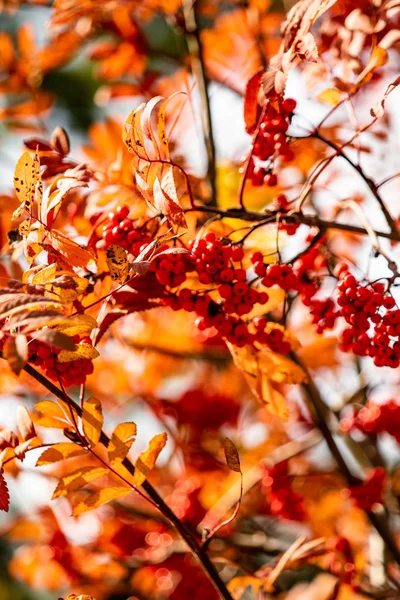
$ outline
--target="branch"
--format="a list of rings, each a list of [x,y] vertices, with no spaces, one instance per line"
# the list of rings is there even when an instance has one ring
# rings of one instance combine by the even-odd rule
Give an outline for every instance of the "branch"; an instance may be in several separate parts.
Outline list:
[[[334,142],[324,137],[319,132],[315,132],[311,137],[319,140],[334,150],[336,154],[345,160],[356,170],[367,185],[378,202],[388,224],[392,232],[396,232],[397,228],[396,223],[387,208],[378,190],[378,187],[373,180],[368,177],[359,164],[354,163],[341,147],[337,146]]]
[[[186,36],[189,53],[192,61],[192,71],[197,81],[199,90],[201,107],[201,116],[204,139],[206,148],[208,165],[207,170],[207,175],[211,189],[211,198],[210,205],[215,206],[217,202],[216,169],[216,154],[214,141],[208,85],[209,81],[205,69],[203,50],[198,22],[197,12],[195,6],[196,0],[183,0],[183,10],[185,22]]]
[[[153,486],[146,480],[142,485],[143,489],[162,514],[172,525],[188,546],[193,554],[199,561],[203,570],[220,595],[225,600],[233,600],[231,595],[220,577],[216,568],[207,554],[201,547],[199,543],[192,533],[180,520],[164,501]],[[29,364],[25,364],[24,370],[56,397],[72,406],[79,416],[82,416],[82,408],[70,397]],[[135,467],[127,457],[121,462],[132,476],[135,472]],[[106,449],[111,439],[102,430],[100,438],[100,442]]]
[[[369,232],[363,227],[334,221],[330,221],[319,218],[318,215],[312,215],[294,212],[284,214],[280,213],[280,221],[287,223],[301,223],[311,227],[313,226],[324,230],[331,229],[350,232],[362,235],[369,235]],[[238,219],[250,222],[257,222],[264,221],[268,225],[268,218],[271,223],[276,221],[276,212],[272,211],[266,211],[262,213],[248,211],[241,209],[221,209],[208,206],[197,206],[194,208],[189,209],[185,212],[195,211],[219,215],[222,218]],[[400,242],[400,233],[396,230],[389,232],[385,232],[378,230],[373,230],[376,236]]]
[[[350,486],[359,484],[359,479],[353,475],[341,453],[328,424],[328,422],[335,418],[334,414],[324,402],[318,390],[310,376],[305,366],[297,356],[293,353],[292,358],[307,373],[308,379],[308,383],[303,384],[302,387],[313,409],[316,425],[320,430],[340,470]],[[400,551],[393,536],[388,520],[386,507],[381,513],[371,511],[367,511],[366,513],[371,523],[384,541],[394,560],[400,566]],[[353,452],[353,457],[358,464],[364,471],[365,464],[360,464],[359,452]],[[355,446],[350,438],[346,440],[349,446]]]

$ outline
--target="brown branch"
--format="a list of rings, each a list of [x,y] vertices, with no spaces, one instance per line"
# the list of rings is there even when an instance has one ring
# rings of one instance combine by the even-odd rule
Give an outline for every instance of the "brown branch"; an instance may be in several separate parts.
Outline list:
[[[397,232],[397,227],[395,221],[388,210],[378,190],[378,187],[373,180],[366,175],[361,166],[353,162],[349,156],[344,152],[343,148],[339,147],[332,141],[324,137],[317,130],[311,137],[319,140],[334,150],[337,156],[341,157],[350,165],[355,169],[367,185],[378,202],[388,224],[392,232]]]
[[[341,453],[332,433],[328,423],[335,418],[334,414],[324,402],[318,390],[301,360],[293,353],[291,358],[307,373],[308,379],[308,383],[303,384],[302,387],[312,407],[315,420],[315,424],[320,430],[341,472],[350,486],[358,485],[361,481],[353,475]],[[400,551],[393,536],[387,516],[388,512],[384,505],[382,512],[368,511],[366,513],[370,521],[384,541],[394,560],[400,566]],[[360,462],[353,452],[353,456],[360,465]]]
[[[281,214],[280,220],[286,223],[301,223],[312,227],[313,226],[324,230],[331,229],[364,235],[370,235],[364,227],[343,223],[321,219],[316,215],[291,212],[286,214]],[[248,211],[241,209],[222,209],[206,206],[197,206],[186,211],[187,212],[194,211],[208,213],[218,215],[223,218],[237,219],[252,222],[257,222],[264,221],[267,225],[269,217],[271,223],[276,221],[276,212],[272,211],[266,211],[262,213]],[[373,230],[376,236],[400,242],[400,232],[397,231],[385,232],[378,230]]]
[[[216,154],[213,131],[210,102],[208,87],[209,82],[205,67],[203,49],[201,40],[196,7],[196,0],[183,0],[183,11],[185,23],[186,37],[188,48],[192,63],[192,70],[198,84],[201,107],[201,114],[202,126],[207,155],[207,175],[211,189],[211,198],[210,205],[217,206],[216,165]]]
[[[164,501],[153,486],[146,480],[141,487],[148,495],[154,504],[162,514],[172,525],[188,546],[193,554],[198,560],[203,570],[212,584],[219,593],[221,598],[228,600],[233,600],[231,595],[220,577],[217,569],[194,535],[180,520],[171,509]],[[49,380],[30,365],[26,363],[24,370],[56,397],[72,406],[79,416],[82,417],[82,407]],[[125,458],[122,463],[132,476],[135,472],[135,467],[129,459]],[[110,439],[102,430],[100,438],[100,443],[107,449]]]

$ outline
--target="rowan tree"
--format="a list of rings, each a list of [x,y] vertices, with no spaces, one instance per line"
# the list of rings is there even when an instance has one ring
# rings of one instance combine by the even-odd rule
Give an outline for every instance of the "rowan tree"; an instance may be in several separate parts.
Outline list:
[[[399,504],[400,366],[398,135],[400,5],[397,0],[230,0],[3,0],[0,39],[0,76],[3,180],[0,201],[0,405],[0,501],[2,542],[10,554],[0,582],[0,597],[78,600],[354,600],[399,598],[400,590]]]

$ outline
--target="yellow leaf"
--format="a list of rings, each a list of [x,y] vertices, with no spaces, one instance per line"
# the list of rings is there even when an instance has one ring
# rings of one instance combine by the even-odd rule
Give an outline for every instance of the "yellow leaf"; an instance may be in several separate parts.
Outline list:
[[[141,485],[146,479],[153,468],[160,453],[166,444],[167,440],[167,434],[164,432],[157,435],[151,440],[147,449],[141,453],[136,462],[135,469],[134,484],[137,486]]]
[[[132,490],[127,487],[118,486],[114,487],[104,488],[96,492],[89,496],[83,501],[76,505],[73,510],[73,515],[76,516],[88,511],[92,510],[106,503],[121,497],[128,495]]]
[[[57,428],[64,429],[70,425],[65,414],[61,408],[57,403],[48,400],[44,400],[39,402],[35,404],[35,410],[39,413],[39,417],[35,419],[35,423],[39,425],[44,427]]]
[[[326,104],[333,105],[331,106],[335,106],[340,102],[341,96],[341,92],[337,89],[333,88],[329,88],[320,93],[317,97],[317,100]]]
[[[358,89],[370,80],[375,70],[385,65],[388,60],[388,53],[386,49],[380,46],[376,46],[373,50],[371,54],[370,58],[366,66],[363,70],[359,75],[355,84],[354,89],[356,90]]]
[[[100,438],[101,432],[103,425],[103,419],[101,402],[97,399],[92,397],[85,401],[83,405],[82,421],[83,429],[86,438],[89,442],[92,447],[97,444]]]
[[[123,132],[123,140],[129,151],[137,154],[143,158],[147,158],[147,156],[141,122],[141,116],[146,103],[142,103],[138,108],[133,110],[127,118]]]
[[[57,268],[57,267],[56,263],[51,263],[53,264],[48,265],[43,268],[33,276],[32,281],[33,284],[41,284],[45,283],[53,278],[56,272]]]
[[[118,245],[114,244],[107,248],[107,262],[110,273],[113,280],[124,284],[128,277],[129,273],[129,265],[127,257],[127,253],[125,249]]]
[[[78,334],[88,334],[97,326],[97,322],[94,318],[89,315],[85,314],[79,314],[70,317],[60,324],[56,328],[71,337]]]
[[[60,443],[54,444],[43,452],[36,462],[36,466],[42,466],[52,464],[61,460],[85,454],[88,451],[77,444],[70,442]]]
[[[86,466],[80,468],[73,472],[63,477],[59,482],[53,494],[52,499],[60,497],[66,496],[71,492],[75,491],[87,484],[108,474],[109,470],[104,467],[98,467]]]
[[[89,359],[93,359],[99,356],[99,352],[95,348],[89,344],[82,343],[77,345],[75,351],[63,350],[57,355],[58,362],[67,362],[76,360],[84,358]]]
[[[25,211],[30,215],[36,197],[41,198],[42,188],[40,173],[40,162],[39,157],[36,152],[33,157],[29,152],[25,152],[20,158],[17,163],[14,174],[14,188],[18,199],[21,203],[20,207],[13,212],[12,219],[18,219]]]
[[[307,381],[307,377],[304,371],[290,359],[282,355],[266,350],[256,350],[249,346],[238,348],[229,343],[228,346],[237,367],[243,372],[250,387],[257,398],[264,403],[272,413],[282,418],[287,418],[288,415],[286,403],[282,402],[283,398],[280,394],[274,394],[273,383],[287,383],[298,384]]]
[[[227,437],[224,440],[224,451],[227,464],[228,468],[233,471],[237,472],[241,472],[240,460],[238,451],[234,443]]]
[[[132,422],[125,422],[117,425],[111,437],[108,447],[108,455],[111,466],[116,462],[122,461],[127,455],[131,447],[137,432],[136,424]]]

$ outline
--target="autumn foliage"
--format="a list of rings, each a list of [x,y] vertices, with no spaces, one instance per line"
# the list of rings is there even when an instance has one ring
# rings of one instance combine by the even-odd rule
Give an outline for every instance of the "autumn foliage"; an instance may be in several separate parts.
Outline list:
[[[398,144],[400,5],[396,0],[213,1],[209,0],[6,0],[0,3],[0,120],[4,174],[0,199],[0,479],[1,543],[0,596],[6,600],[34,598],[69,600],[358,600],[400,597],[399,469],[400,417],[400,346]]]

